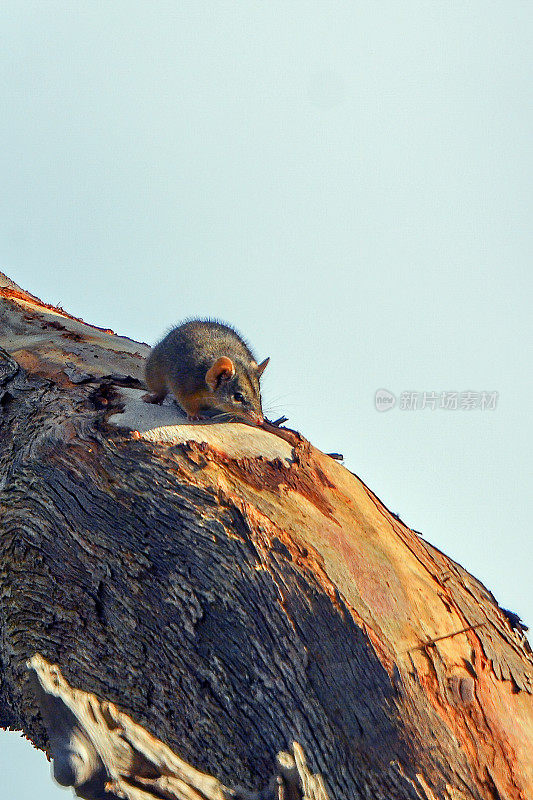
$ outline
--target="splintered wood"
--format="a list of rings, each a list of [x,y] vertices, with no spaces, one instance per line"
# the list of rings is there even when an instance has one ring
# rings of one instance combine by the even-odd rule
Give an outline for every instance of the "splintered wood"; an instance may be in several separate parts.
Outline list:
[[[280,752],[277,757],[277,770],[269,786],[257,794],[238,787],[228,788],[216,779],[194,768],[114,705],[91,694],[71,687],[62,675],[58,667],[36,654],[28,663],[36,696],[49,735],[55,779],[62,785],[74,787],[77,795],[88,800],[100,797],[110,800],[115,797],[130,800],[148,800],[152,797],[170,800],[329,800],[322,779],[308,770],[303,748],[293,742],[293,753]]]

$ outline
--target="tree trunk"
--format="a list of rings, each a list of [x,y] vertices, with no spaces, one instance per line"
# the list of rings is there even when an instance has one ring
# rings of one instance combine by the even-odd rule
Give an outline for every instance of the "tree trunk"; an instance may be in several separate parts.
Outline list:
[[[123,768],[130,780],[118,785],[96,740],[98,788],[83,789],[81,777],[62,768],[55,773],[86,797],[210,797],[147,784],[156,775],[174,775],[170,750],[212,777],[221,794],[238,785],[265,797],[329,796],[329,800],[425,798],[525,800],[533,797],[533,657],[520,625],[503,611],[481,583],[399,521],[357,477],[294,432],[239,424],[188,424],[174,404],[153,407],[141,402],[143,363],[149,347],[87,324],[37,300],[4,277],[0,280],[0,484],[3,490],[0,523],[0,726],[22,729],[36,745],[55,755],[70,734],[63,713],[50,713],[54,682],[61,686],[63,706],[76,716],[70,691],[89,709],[88,692],[97,696],[105,723],[124,745],[127,725],[158,742],[160,761],[130,758]],[[298,791],[280,776],[278,752],[293,747],[301,767]],[[303,752],[312,772],[323,776],[305,789]],[[277,773],[277,789],[267,788]]]

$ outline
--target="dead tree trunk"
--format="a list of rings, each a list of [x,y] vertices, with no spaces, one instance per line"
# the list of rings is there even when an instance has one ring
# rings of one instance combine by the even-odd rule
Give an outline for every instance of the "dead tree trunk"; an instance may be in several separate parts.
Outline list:
[[[0,726],[22,729],[41,749],[65,748],[67,723],[53,704],[49,663],[60,667],[65,692],[80,690],[76,696],[87,710],[86,692],[96,694],[106,724],[126,749],[125,725],[131,725],[217,780],[211,786],[241,787],[266,797],[278,753],[299,742],[312,772],[322,774],[329,800],[426,798],[523,800],[533,797],[533,656],[518,623],[512,624],[480,582],[401,523],[357,477],[292,431],[272,432],[240,424],[186,424],[175,407],[142,404],[142,372],[147,346],[93,327],[41,302],[4,278],[0,282],[0,482]],[[170,750],[157,764],[146,756],[123,758],[128,781],[114,784],[103,753],[91,790],[74,774],[61,777],[88,797],[221,797],[227,795],[189,794],[154,781],[172,773]],[[276,797],[297,797],[297,792],[279,778]],[[26,664],[37,652],[41,657],[29,672]]]

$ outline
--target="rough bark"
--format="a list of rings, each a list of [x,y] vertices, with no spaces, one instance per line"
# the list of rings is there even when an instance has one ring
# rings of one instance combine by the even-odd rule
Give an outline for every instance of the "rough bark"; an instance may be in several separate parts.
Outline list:
[[[76,787],[76,794],[88,800],[117,800],[124,797],[134,800],[163,797],[172,800],[328,800],[321,777],[310,774],[302,748],[293,742],[293,754],[280,752],[277,757],[276,774],[264,791],[250,793],[244,788],[223,786],[218,780],[195,769],[110,703],[100,701],[92,694],[72,689],[64,679],[59,669],[35,655],[29,663],[39,707],[48,732],[54,763],[54,775],[61,785]]]
[[[533,796],[533,658],[519,624],[510,620],[484,586],[395,517],[358,478],[294,432],[265,430],[239,424],[187,424],[173,404],[154,409],[142,403],[142,368],[148,347],[91,326],[45,304],[6,281],[0,282],[0,378],[1,382],[0,473],[2,500],[0,523],[0,725],[22,729],[37,746],[53,751],[53,730],[47,733],[34,684],[25,665],[36,652],[58,667],[69,685],[114,705],[173,752],[224,785],[261,793],[272,779],[278,753],[300,743],[312,773],[321,773],[330,800],[427,798],[524,800]],[[180,796],[147,792],[146,797]]]

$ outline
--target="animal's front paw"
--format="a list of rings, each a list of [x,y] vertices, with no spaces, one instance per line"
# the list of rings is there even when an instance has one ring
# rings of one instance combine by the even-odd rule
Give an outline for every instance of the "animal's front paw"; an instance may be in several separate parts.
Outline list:
[[[156,393],[147,393],[141,397],[143,402],[151,404],[160,404],[163,402],[165,395],[162,396]]]

